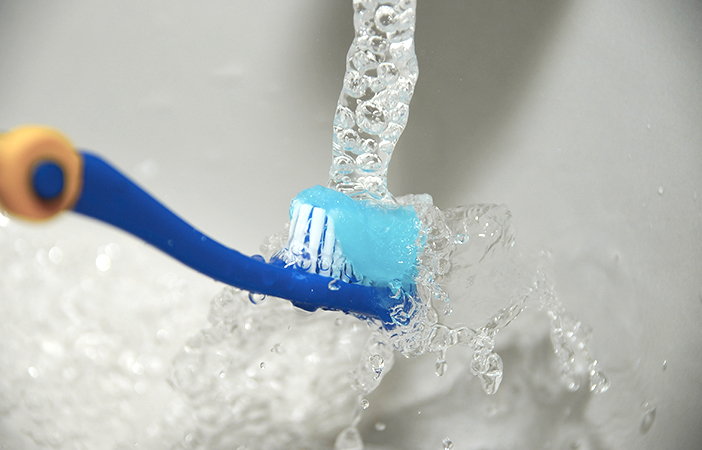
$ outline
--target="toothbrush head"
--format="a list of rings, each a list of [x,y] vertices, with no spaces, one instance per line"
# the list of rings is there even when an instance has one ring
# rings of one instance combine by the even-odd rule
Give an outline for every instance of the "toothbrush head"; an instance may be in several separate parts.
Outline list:
[[[289,267],[333,278],[342,282],[390,289],[390,298],[397,299],[406,294],[415,295],[414,279],[417,274],[418,257],[425,243],[420,237],[421,224],[412,206],[387,207],[354,200],[342,193],[320,186],[315,186],[300,193],[291,203],[289,235],[287,245],[272,258]]]

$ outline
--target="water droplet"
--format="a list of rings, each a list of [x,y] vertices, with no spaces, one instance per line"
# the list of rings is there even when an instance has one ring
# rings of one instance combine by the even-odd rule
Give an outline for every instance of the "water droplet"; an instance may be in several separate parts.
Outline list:
[[[334,450],[363,450],[364,445],[363,444],[362,438],[357,428],[352,426],[352,427],[347,428],[340,432],[335,441]]]
[[[357,132],[350,128],[348,129],[342,129],[335,133],[334,135],[336,142],[342,149],[346,151],[350,151],[356,153],[358,152],[358,147],[359,137]]]
[[[266,365],[265,362],[261,362],[260,365],[259,365],[261,369],[265,369]]]
[[[376,422],[374,426],[377,432],[378,431],[384,431],[386,428],[386,424],[383,422]]]
[[[104,254],[100,254],[96,259],[95,265],[96,264],[97,269],[103,272],[108,271],[111,267],[111,260],[108,256]]]
[[[31,377],[36,379],[37,378],[39,374],[37,369],[34,367],[29,367],[28,369],[28,373]]]
[[[447,369],[448,365],[447,365],[446,361],[437,361],[435,367],[435,372],[437,376],[442,377],[445,373]]]
[[[658,191],[659,195],[663,195],[664,191],[664,190],[663,186],[659,186],[658,189]]]
[[[250,292],[249,291],[248,297],[251,303],[255,304],[259,304],[265,300],[266,296],[265,294]]]
[[[382,132],[386,127],[388,123],[388,119],[386,110],[376,103],[371,101],[367,101],[359,105],[356,111],[356,121],[361,129],[369,134],[376,135]]]
[[[283,352],[282,346],[280,343],[276,343],[271,349],[270,351],[273,353],[277,353],[279,354]]]
[[[641,434],[645,434],[649,431],[653,424],[655,420],[656,416],[656,407],[646,402],[642,406],[644,407],[645,411],[640,427]]]
[[[251,258],[252,259],[256,261],[265,263],[266,261],[265,259],[262,255],[258,254],[254,254],[256,255],[252,255]]]
[[[350,157],[346,155],[341,155],[334,158],[333,165],[332,169],[339,174],[344,175],[352,173],[355,169],[355,161]]]
[[[443,448],[445,450],[451,450],[453,447],[453,443],[450,438],[446,437],[447,438],[444,438],[442,442]]]
[[[52,263],[57,264],[61,262],[63,258],[63,253],[62,251],[59,247],[55,246],[50,249],[48,253],[49,259]]]
[[[369,357],[369,361],[371,370],[375,373],[375,379],[379,378],[383,370],[385,364],[384,360],[381,356],[376,354]]]
[[[595,370],[591,370],[589,374],[589,386],[591,393],[598,394],[606,392],[610,387],[610,383],[602,371]]]
[[[376,11],[374,20],[377,27],[381,30],[387,33],[391,33],[397,30],[399,26],[398,14],[392,7],[387,5],[384,5],[379,7]]]
[[[469,240],[469,235],[464,233],[465,234],[458,234],[455,238],[455,243],[458,244],[464,244],[468,242]]]
[[[667,369],[667,360],[664,360],[663,363],[663,371],[666,371]]]
[[[390,62],[384,62],[379,65],[377,69],[377,73],[378,77],[382,84],[386,86],[393,85],[398,79],[399,75],[399,71],[394,63]]]
[[[372,52],[368,51],[359,50],[353,55],[352,60],[352,64],[360,73],[364,73],[377,65],[377,61],[375,56]]]
[[[364,153],[356,158],[356,163],[362,171],[367,172],[375,172],[379,171],[382,167],[382,162],[381,158],[377,155],[373,153]]]
[[[364,410],[368,409],[368,408],[370,405],[369,401],[367,399],[363,398],[360,403],[361,408]]]
[[[371,36],[368,40],[368,46],[372,52],[378,55],[384,54],[388,49],[388,44],[387,40],[379,36]]]
[[[400,137],[404,129],[403,125],[396,123],[390,123],[383,129],[385,130],[381,133],[381,137],[385,140],[392,142],[396,142]]]
[[[363,96],[367,88],[367,80],[363,75],[353,69],[352,71],[347,71],[344,78],[344,90],[349,97],[359,98]]]
[[[341,281],[337,279],[332,279],[328,284],[328,289],[331,291],[337,291],[340,289],[341,285],[340,286]]]

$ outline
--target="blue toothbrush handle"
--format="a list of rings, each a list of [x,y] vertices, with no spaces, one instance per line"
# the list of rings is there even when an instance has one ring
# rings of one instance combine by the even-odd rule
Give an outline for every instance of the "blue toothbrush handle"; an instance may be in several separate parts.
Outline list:
[[[87,152],[82,152],[84,165],[83,192],[72,210],[115,226],[140,238],[188,266],[218,281],[249,291],[287,299],[300,308],[314,310],[318,308],[338,310],[393,322],[388,313],[391,308],[389,290],[340,282],[334,283],[335,290],[328,289],[331,278],[269,264],[244,255],[213,240],[184,221],[100,158]]]
[[[115,226],[143,240],[190,267],[218,281],[246,290],[289,300],[298,307],[311,311],[319,308],[340,311],[380,320],[389,325],[393,323],[391,311],[403,302],[392,297],[390,289],[358,285],[337,281],[329,288],[332,278],[275,265],[246,256],[211,239],[180,218],[99,157],[87,152],[71,152],[78,155],[78,186],[74,200],[66,199],[66,188],[75,185],[73,154],[64,162],[63,157],[52,154],[48,157],[41,156],[46,148],[71,145],[59,134],[51,129],[47,138],[39,127],[38,132],[44,140],[61,139],[48,145],[10,143],[4,147],[12,149],[22,145],[41,149],[34,152],[24,165],[25,177],[31,182],[24,184],[31,192],[25,194],[39,205],[28,211],[18,213],[30,219],[48,218],[73,200],[72,210]],[[2,154],[11,154],[0,146],[0,168],[13,166],[13,161],[3,165]],[[19,189],[3,189],[0,184],[0,201],[4,191],[9,191],[8,198]],[[52,206],[48,214],[42,208],[46,205]],[[21,198],[14,203],[22,205],[27,202]]]

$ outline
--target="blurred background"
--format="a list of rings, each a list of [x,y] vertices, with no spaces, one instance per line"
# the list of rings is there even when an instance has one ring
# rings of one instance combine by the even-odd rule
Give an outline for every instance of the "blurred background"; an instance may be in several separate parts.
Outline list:
[[[400,361],[374,396],[363,436],[370,448],[440,448],[445,433],[460,448],[698,448],[701,443],[702,336],[702,169],[702,4],[698,1],[477,1],[419,0],[415,41],[421,71],[407,127],[393,155],[388,180],[393,194],[429,193],[440,208],[475,203],[506,203],[512,212],[519,242],[529,249],[550,251],[559,295],[569,311],[594,329],[591,348],[613,383],[610,391],[592,400],[573,400],[575,405],[594,403],[583,416],[599,431],[567,445],[545,438],[553,407],[526,409],[538,415],[511,442],[469,437],[467,422],[476,423],[474,406],[486,401],[476,393],[460,395],[473,405],[450,400],[457,397],[432,374]],[[265,238],[284,229],[290,200],[302,189],[326,182],[331,156],[331,122],[344,71],[344,57],[353,37],[351,1],[218,1],[46,2],[0,2],[0,130],[26,123],[42,123],[62,129],[77,146],[100,153],[203,232],[246,254],[256,253]],[[161,301],[175,282],[188,294],[173,300],[172,329],[181,334],[166,351],[176,352],[187,335],[203,327],[209,300],[221,286],[173,263],[151,249],[103,225],[68,214],[47,225],[27,224],[0,218],[7,247],[17,251],[0,256],[0,271],[36,270],[22,255],[22,245],[51,248],[59,240],[81,260],[83,254],[110,254],[109,242],[122,246],[121,264],[139,267],[138,278],[101,278],[105,291],[120,290],[125,279],[139,285],[140,305]],[[0,381],[10,393],[16,367],[39,381],[16,355],[51,350],[32,348],[33,318],[51,321],[41,309],[49,300],[17,310],[15,290],[41,288],[17,283],[4,287],[0,321],[7,347],[1,351]],[[18,448],[75,448],[106,431],[86,423],[82,432],[60,444],[32,437],[42,426],[5,394],[0,400],[0,432]],[[49,282],[57,292],[70,288],[59,279]],[[505,386],[510,387],[509,359],[505,357]],[[423,422],[417,416],[422,407],[434,417]],[[528,401],[541,406],[549,403],[537,396]],[[495,437],[505,433],[496,424],[490,431]],[[423,387],[433,393],[430,401],[421,396]],[[388,428],[376,426],[381,415]],[[120,312],[130,318],[130,305]]]

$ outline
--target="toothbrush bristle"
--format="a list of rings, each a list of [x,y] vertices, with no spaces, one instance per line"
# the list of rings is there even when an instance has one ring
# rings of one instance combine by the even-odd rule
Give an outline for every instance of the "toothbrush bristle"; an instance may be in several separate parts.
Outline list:
[[[294,266],[309,272],[327,276],[334,276],[334,266],[336,262],[341,262],[343,255],[335,236],[333,221],[327,216],[325,210],[299,201],[293,201],[288,241],[286,247],[276,256],[285,262],[286,266]]]

